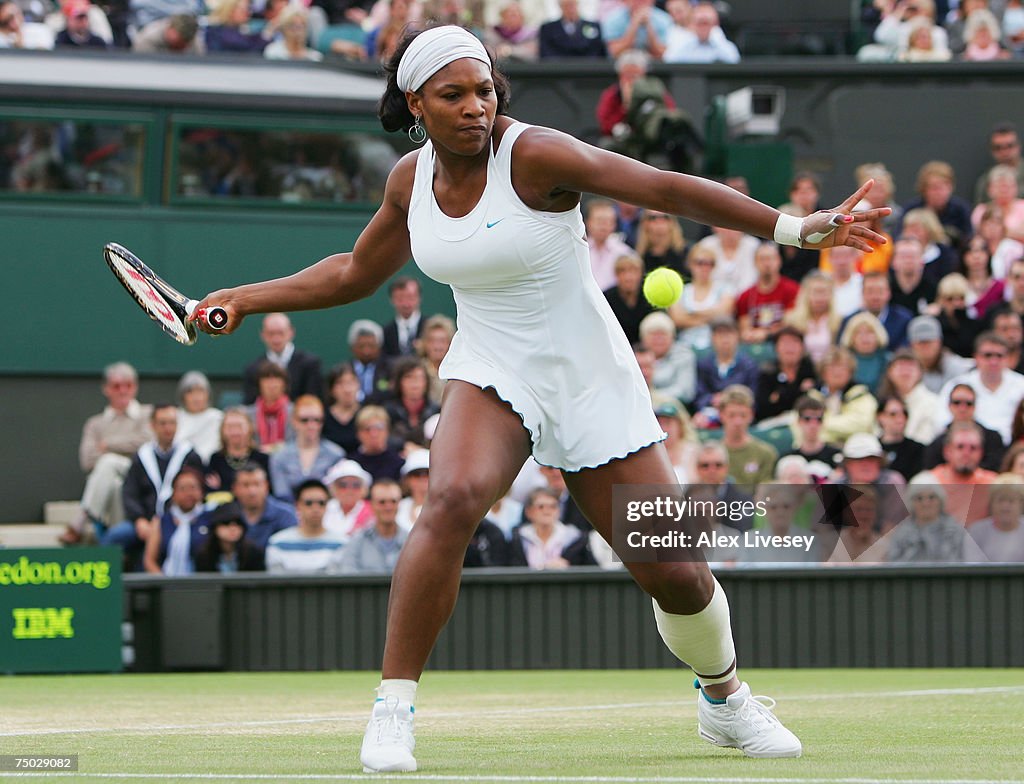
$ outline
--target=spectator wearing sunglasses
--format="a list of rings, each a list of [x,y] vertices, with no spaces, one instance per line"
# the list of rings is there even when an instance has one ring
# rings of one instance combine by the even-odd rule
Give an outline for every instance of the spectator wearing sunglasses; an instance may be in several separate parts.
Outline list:
[[[318,479],[306,479],[295,488],[295,510],[299,525],[282,530],[270,537],[266,551],[266,570],[271,573],[329,573],[339,571],[346,539],[335,532],[329,531],[324,527],[324,518],[330,495],[326,486]]]
[[[324,407],[319,399],[311,395],[303,395],[296,400],[292,412],[292,423],[296,436],[270,457],[270,474],[272,490],[275,497],[286,502],[294,501],[293,488],[309,478],[321,481],[331,467],[346,455],[343,449],[321,437],[324,418]]]
[[[978,424],[998,432],[1005,446],[1010,443],[1013,418],[1017,407],[1024,395],[1024,376],[1006,367],[1008,348],[1006,341],[993,332],[984,332],[977,337],[974,346],[975,369],[948,383],[939,397],[949,400],[952,387],[957,383],[965,383],[974,390],[976,397],[976,407],[975,418]],[[936,425],[944,428],[952,419],[952,414],[947,410],[937,412]]]
[[[323,525],[329,530],[347,538],[369,525],[373,518],[373,512],[366,498],[372,478],[359,464],[350,459],[345,459],[333,465],[324,478],[324,482],[333,496],[328,504]]]
[[[958,383],[953,385],[947,398],[949,414],[951,418],[950,423],[963,422],[978,424],[975,418],[977,407],[977,396],[973,387],[965,383]],[[989,470],[998,471],[1006,448],[999,433],[981,425],[983,448],[981,466]],[[947,427],[940,432],[938,436],[926,446],[923,458],[922,467],[927,470],[933,469],[944,461],[943,448],[949,431]]]
[[[809,469],[816,481],[822,481],[829,476],[841,458],[840,450],[826,443],[822,436],[822,427],[825,411],[825,404],[819,397],[805,394],[797,400],[794,407],[796,415],[795,430],[795,442],[797,447],[788,454],[800,456],[807,460]]]

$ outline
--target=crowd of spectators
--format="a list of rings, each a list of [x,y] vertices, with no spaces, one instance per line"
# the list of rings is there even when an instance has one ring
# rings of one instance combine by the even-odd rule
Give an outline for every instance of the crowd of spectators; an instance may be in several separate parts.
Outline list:
[[[863,206],[891,206],[893,213],[874,227],[891,241],[868,254],[845,246],[821,252],[780,247],[736,231],[708,225],[689,238],[673,215],[601,199],[583,205],[593,274],[636,353],[681,486],[713,487],[721,499],[764,499],[766,514],[728,525],[739,530],[813,527],[813,488],[830,482],[860,486],[855,518],[872,508],[871,533],[841,531],[815,559],[866,560],[963,560],[978,556],[963,536],[955,558],[947,543],[929,550],[931,521],[955,521],[962,532],[986,531],[986,560],[1024,560],[1024,526],[1008,524],[1010,488],[988,496],[978,488],[1024,482],[1024,327],[1024,161],[1016,128],[1004,122],[989,133],[992,166],[975,181],[970,202],[956,195],[956,172],[942,160],[921,165],[911,198],[897,200],[897,186],[884,163],[866,163],[850,174],[857,183],[874,180]],[[326,370],[320,358],[302,348],[286,314],[268,314],[259,333],[267,350],[240,372],[241,406],[215,409],[208,379],[196,370],[181,377],[176,405],[139,403],[136,372],[124,362],[106,368],[103,391],[110,405],[86,423],[79,457],[86,479],[79,516],[64,535],[69,545],[89,536],[124,547],[127,567],[176,574],[197,570],[345,571],[390,570],[429,490],[429,448],[444,386],[439,369],[456,327],[446,316],[423,317],[416,279],[398,278],[389,289],[394,317],[386,324],[359,318],[347,328],[348,357]],[[177,50],[261,52],[316,60],[309,43],[334,24],[355,26],[367,36],[337,49],[348,56],[386,57],[407,22],[437,18],[471,26],[505,58],[616,57],[617,80],[601,97],[596,114],[609,145],[644,158],[636,133],[681,135],[687,122],[659,81],[645,76],[650,60],[735,62],[740,54],[725,36],[712,3],[640,0],[580,7],[578,0],[561,0],[557,20],[543,1],[501,3],[325,0],[312,5],[224,0],[208,9],[197,0],[134,0],[116,21],[87,0],[66,0],[57,11],[38,0],[0,4],[0,39],[15,47],[54,38],[62,45],[160,47]],[[466,555],[466,566],[524,565],[536,568],[617,564],[570,498],[559,473],[532,463],[477,529]],[[927,20],[931,45],[976,59],[988,45],[975,38],[1001,17],[1008,28],[994,38],[1011,52],[1020,3],[963,2],[950,17],[939,19],[932,1],[877,2],[876,41],[862,56],[900,58],[899,47],[916,45]],[[642,275],[665,265],[687,280],[681,301],[666,310],[653,309],[641,294]],[[818,179],[813,172],[797,172],[782,211],[803,217],[821,206]],[[657,106],[657,122],[635,112],[637,103]],[[768,503],[768,489],[780,484],[796,487]],[[916,513],[925,501],[938,501],[938,513]],[[666,163],[685,169],[686,144],[677,159]],[[724,182],[746,192],[742,176]]]
[[[264,56],[273,59],[320,61],[327,54],[358,60],[382,61],[391,55],[406,25],[437,22],[464,25],[491,47],[499,59],[527,61],[555,58],[616,58],[628,51],[642,52],[651,59],[670,63],[737,63],[742,58],[728,14],[728,4],[697,0],[343,0],[99,0],[5,0],[0,6],[0,47],[35,49],[77,47],[195,55],[226,52]],[[863,0],[861,17],[850,24],[868,42],[854,52],[860,60],[914,62],[1003,60],[1024,56],[1024,5],[1017,0]]]
[[[891,244],[867,254],[846,247],[786,257],[774,243],[709,226],[689,240],[675,217],[601,199],[588,202],[584,214],[593,271],[638,358],[679,484],[693,497],[761,504],[749,515],[704,521],[720,533],[758,531],[779,537],[814,534],[815,546],[805,551],[733,548],[706,553],[718,563],[1024,561],[1024,230],[1007,219],[1024,191],[1019,137],[1012,125],[998,124],[990,133],[992,168],[982,173],[974,191],[988,198],[973,205],[954,195],[954,172],[936,160],[922,165],[915,191],[883,230]],[[87,478],[80,516],[64,536],[71,545],[90,535],[124,548],[127,568],[175,574],[203,571],[267,570],[273,572],[389,572],[429,493],[430,449],[444,385],[439,370],[456,328],[447,316],[424,316],[417,279],[399,276],[390,285],[391,320],[354,320],[348,330],[349,356],[324,374],[320,358],[305,350],[286,314],[265,315],[259,332],[266,351],[241,369],[238,404],[222,412],[212,406],[210,382],[194,370],[179,381],[177,403],[140,404],[136,372],[124,362],[106,368],[103,391],[110,405],[84,426],[79,457]],[[464,560],[467,567],[516,565],[545,570],[586,564],[622,568],[570,497],[560,471],[529,462],[505,498],[498,501],[474,533]],[[651,308],[639,290],[644,272],[661,265],[678,270],[688,281],[682,300],[666,310]],[[783,210],[805,215],[819,207],[816,176],[799,172]],[[896,185],[883,163],[858,167],[882,182],[867,195],[868,204],[895,204]],[[854,488],[837,519],[821,488]]]

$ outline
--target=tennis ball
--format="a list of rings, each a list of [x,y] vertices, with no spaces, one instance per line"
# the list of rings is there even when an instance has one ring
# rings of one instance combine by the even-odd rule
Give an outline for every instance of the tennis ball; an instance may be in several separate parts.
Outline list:
[[[678,300],[682,293],[684,284],[682,278],[677,272],[666,267],[660,267],[648,273],[643,284],[643,293],[648,302],[653,306],[659,308],[668,308]]]

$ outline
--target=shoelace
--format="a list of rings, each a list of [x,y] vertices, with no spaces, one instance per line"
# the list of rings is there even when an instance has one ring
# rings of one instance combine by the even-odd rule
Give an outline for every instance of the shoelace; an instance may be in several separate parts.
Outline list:
[[[773,698],[761,695],[748,697],[737,711],[738,718],[757,726],[758,730],[767,729],[779,723],[772,711],[777,702]]]
[[[384,716],[373,716],[372,720],[376,734],[377,743],[403,743],[403,735],[402,721],[398,714],[399,700],[393,696],[389,696],[384,700],[384,705],[387,712]]]

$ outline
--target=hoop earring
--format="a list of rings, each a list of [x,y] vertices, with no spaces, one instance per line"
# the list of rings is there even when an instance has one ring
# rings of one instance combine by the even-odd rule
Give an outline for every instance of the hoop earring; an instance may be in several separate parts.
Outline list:
[[[412,143],[418,145],[423,144],[427,138],[427,134],[420,122],[421,118],[418,116],[414,118],[414,124],[408,129],[407,134]]]

